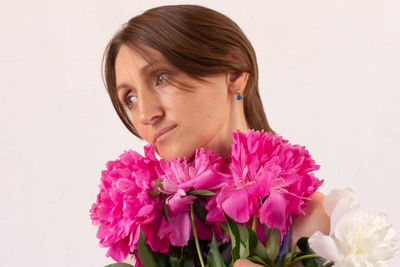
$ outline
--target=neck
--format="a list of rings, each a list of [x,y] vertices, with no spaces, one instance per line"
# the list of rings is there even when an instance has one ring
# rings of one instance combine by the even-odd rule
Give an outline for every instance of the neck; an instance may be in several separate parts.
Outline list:
[[[239,130],[244,133],[248,133],[249,127],[247,124],[243,110],[243,107],[237,105],[231,110],[230,115],[230,119],[228,119],[226,124],[221,128],[220,134],[214,137],[214,139],[210,142],[206,148],[212,148],[215,153],[221,157],[226,158],[231,154],[231,147],[233,140],[232,132]]]

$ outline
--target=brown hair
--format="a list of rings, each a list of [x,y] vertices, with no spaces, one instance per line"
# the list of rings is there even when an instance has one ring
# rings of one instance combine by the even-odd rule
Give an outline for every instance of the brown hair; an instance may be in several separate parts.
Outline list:
[[[142,138],[133,125],[123,105],[118,98],[116,87],[115,60],[122,44],[143,53],[146,46],[150,47],[160,52],[170,64],[192,77],[198,79],[209,75],[227,72],[244,71],[249,73],[248,81],[243,93],[244,113],[248,126],[252,129],[273,132],[268,123],[260,97],[258,87],[258,69],[255,52],[251,44],[238,25],[225,15],[211,9],[196,5],[168,5],[150,9],[139,15],[130,19],[114,36],[108,44],[104,52],[102,70],[104,69],[105,85],[114,107],[118,115],[129,131],[141,139]]]

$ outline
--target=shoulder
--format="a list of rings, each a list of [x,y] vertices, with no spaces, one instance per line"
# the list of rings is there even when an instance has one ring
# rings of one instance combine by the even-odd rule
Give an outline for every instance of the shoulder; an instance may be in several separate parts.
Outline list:
[[[303,209],[306,214],[298,217],[294,217],[292,225],[290,231],[290,248],[292,248],[300,237],[307,236],[311,236],[314,232],[319,231],[325,234],[329,234],[330,226],[330,220],[322,204],[325,197],[323,193],[319,192],[315,192],[310,196],[311,200],[309,201],[307,206]]]

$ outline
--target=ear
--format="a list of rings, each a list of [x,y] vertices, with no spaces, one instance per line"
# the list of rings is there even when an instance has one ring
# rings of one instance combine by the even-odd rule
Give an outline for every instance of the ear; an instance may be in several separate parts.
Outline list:
[[[236,71],[228,73],[228,89],[230,93],[235,94],[239,91],[240,91],[242,95],[244,92],[245,87],[246,87],[249,75],[249,73],[244,71]]]

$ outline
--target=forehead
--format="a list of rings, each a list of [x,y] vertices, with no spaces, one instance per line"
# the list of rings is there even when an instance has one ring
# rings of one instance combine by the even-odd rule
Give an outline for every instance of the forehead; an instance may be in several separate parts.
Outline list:
[[[149,47],[140,47],[140,50],[133,49],[123,44],[120,48],[115,61],[115,68],[116,72],[121,71],[128,68],[141,68],[146,65],[150,65],[153,66],[157,63],[167,63],[165,57],[158,51]]]
[[[158,66],[170,66],[164,56],[158,51],[152,48],[145,46],[138,47],[138,49],[133,49],[125,45],[122,45],[117,55],[115,62],[115,72],[117,87],[118,89],[120,84],[127,84],[132,79],[136,80],[144,79]]]

